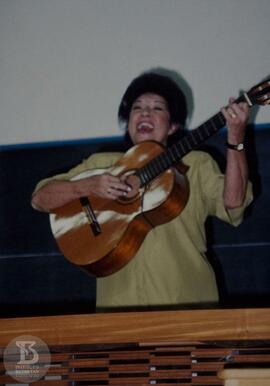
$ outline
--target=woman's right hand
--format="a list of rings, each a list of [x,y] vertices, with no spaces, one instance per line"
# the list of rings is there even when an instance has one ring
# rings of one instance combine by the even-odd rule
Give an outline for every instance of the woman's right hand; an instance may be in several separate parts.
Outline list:
[[[84,193],[83,195],[95,194],[96,195],[103,198],[116,199],[123,196],[126,196],[131,189],[127,184],[118,177],[112,175],[108,173],[105,173],[101,175],[95,175],[75,182],[80,184],[80,188]]]

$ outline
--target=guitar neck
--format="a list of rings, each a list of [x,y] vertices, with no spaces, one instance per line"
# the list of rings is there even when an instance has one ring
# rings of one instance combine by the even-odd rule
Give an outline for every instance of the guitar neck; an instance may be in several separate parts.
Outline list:
[[[203,142],[225,126],[226,121],[222,113],[219,112],[209,119],[197,128],[191,131],[178,142],[168,148],[141,168],[137,170],[136,174],[140,179],[141,183],[141,187],[146,185],[156,177],[181,160],[184,155],[195,149]],[[240,96],[234,103],[238,103],[245,100],[245,96]]]

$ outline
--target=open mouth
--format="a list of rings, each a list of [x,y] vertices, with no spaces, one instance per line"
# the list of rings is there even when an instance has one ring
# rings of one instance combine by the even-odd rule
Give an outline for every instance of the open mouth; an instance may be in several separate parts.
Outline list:
[[[154,130],[154,126],[151,123],[147,122],[141,122],[137,127],[137,131],[140,133],[149,133],[153,131]]]

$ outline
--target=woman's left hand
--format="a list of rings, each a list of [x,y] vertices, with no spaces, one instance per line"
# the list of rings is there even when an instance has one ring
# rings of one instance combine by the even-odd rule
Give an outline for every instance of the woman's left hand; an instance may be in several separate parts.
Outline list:
[[[246,102],[235,103],[235,99],[230,97],[228,106],[221,109],[222,112],[227,122],[228,132],[228,142],[233,144],[237,144],[244,141],[245,129],[249,119],[249,114],[250,108]]]

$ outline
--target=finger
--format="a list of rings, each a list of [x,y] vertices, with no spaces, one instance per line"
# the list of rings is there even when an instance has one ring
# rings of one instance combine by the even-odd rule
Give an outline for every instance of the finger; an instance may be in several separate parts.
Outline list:
[[[249,107],[248,103],[244,102],[242,102],[238,104],[239,109],[244,112],[246,113],[250,111],[250,105]]]
[[[118,190],[122,192],[126,192],[126,193],[130,191],[131,191],[131,187],[126,184],[122,182],[118,182],[113,185],[112,186],[113,189]]]
[[[115,197],[120,197],[127,196],[128,192],[126,190],[116,189],[112,187],[107,190],[107,192],[109,195],[113,195]]]
[[[227,114],[225,114],[225,117],[229,120],[235,120],[235,119],[240,117],[240,118],[244,117],[243,111],[239,106],[238,104],[234,103],[228,106],[228,107],[224,109]]]
[[[230,108],[222,108],[221,110],[226,120],[226,121],[231,122],[236,118],[236,114],[231,110],[228,109]]]
[[[237,118],[237,112],[235,108],[233,108],[233,104],[231,107],[227,109],[229,116],[233,119]]]
[[[111,199],[115,197],[115,196],[114,192],[112,188],[107,188],[106,193],[105,191],[105,195],[106,197]]]
[[[242,121],[243,122],[248,120],[249,116],[249,109],[250,111],[248,104],[244,103],[240,103],[242,104],[233,104],[231,107],[232,110],[235,117],[232,118],[237,118],[238,121]]]
[[[106,195],[106,198],[112,199],[116,199],[120,197],[126,196],[127,193],[119,190],[114,190],[116,189],[109,188],[106,192],[105,197]]]
[[[236,99],[232,97],[230,98],[229,99],[229,104],[228,108],[232,108],[237,114],[237,112],[242,110],[247,111],[249,110],[249,106],[247,102],[243,101],[239,103],[235,103]]]
[[[131,191],[131,187],[125,183],[126,182],[120,180],[118,177],[110,176],[109,180],[108,181],[108,188],[115,189],[113,190],[118,190],[122,192],[127,192]]]

